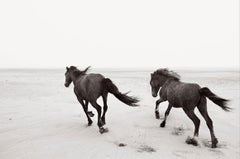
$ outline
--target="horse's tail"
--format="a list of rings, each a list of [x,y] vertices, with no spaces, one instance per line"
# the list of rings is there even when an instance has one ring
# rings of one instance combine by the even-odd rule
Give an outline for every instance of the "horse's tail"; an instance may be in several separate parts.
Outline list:
[[[103,81],[103,83],[108,92],[112,93],[114,96],[124,103],[130,106],[139,106],[136,104],[140,101],[135,97],[133,97],[126,95],[129,93],[121,93],[118,89],[116,85],[108,78],[105,78]]]
[[[200,94],[205,96],[207,97],[212,101],[219,106],[224,110],[226,111],[230,111],[231,109],[231,108],[227,106],[227,104],[229,101],[229,100],[221,98],[222,97],[219,97],[212,92],[211,92],[209,88],[205,87],[204,87],[199,90]]]

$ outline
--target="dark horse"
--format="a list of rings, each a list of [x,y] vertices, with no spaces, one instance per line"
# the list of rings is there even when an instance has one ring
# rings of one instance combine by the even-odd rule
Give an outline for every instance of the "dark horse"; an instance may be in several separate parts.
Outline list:
[[[159,119],[159,112],[158,107],[161,102],[168,101],[169,103],[167,110],[166,110],[164,119],[160,125],[161,127],[165,127],[167,117],[172,107],[176,107],[177,108],[182,107],[184,111],[187,115],[193,122],[195,127],[194,136],[192,139],[185,141],[189,144],[197,145],[197,141],[193,138],[198,136],[200,122],[199,118],[195,115],[194,110],[196,106],[203,117],[206,121],[208,127],[210,131],[212,144],[212,148],[215,148],[218,142],[218,141],[214,134],[213,124],[211,119],[208,114],[207,109],[207,104],[206,97],[207,97],[216,104],[226,111],[230,111],[230,108],[226,106],[228,101],[228,100],[219,97],[213,93],[206,87],[201,88],[198,84],[190,83],[185,83],[180,81],[180,76],[176,73],[167,69],[159,69],[151,74],[151,79],[150,83],[152,91],[152,96],[157,97],[158,90],[161,88],[159,94],[161,98],[156,101],[155,114],[156,118]]]
[[[98,122],[99,132],[102,133],[107,132],[107,129],[104,129],[103,126],[105,123],[105,115],[108,109],[107,100],[108,93],[111,93],[117,98],[124,103],[130,106],[137,106],[138,99],[134,97],[127,96],[127,93],[124,94],[120,92],[110,79],[104,77],[103,75],[99,74],[86,74],[88,70],[91,67],[87,67],[84,71],[81,71],[74,66],[69,67],[71,68],[66,67],[65,80],[65,86],[68,87],[73,81],[74,87],[74,92],[77,97],[78,100],[82,106],[88,120],[89,127],[92,123],[91,117],[95,115],[90,112],[88,112],[88,103],[90,102],[93,107],[97,110],[98,116]],[[101,106],[97,103],[97,99],[101,96],[102,96],[103,102],[103,113],[102,115]]]

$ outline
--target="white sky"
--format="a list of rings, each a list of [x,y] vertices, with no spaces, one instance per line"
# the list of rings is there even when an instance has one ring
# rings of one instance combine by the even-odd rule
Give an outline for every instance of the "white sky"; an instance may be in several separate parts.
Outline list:
[[[85,67],[89,65],[95,67],[122,67],[141,68],[176,67],[187,68],[218,67],[239,68],[239,0],[121,0],[119,1],[109,0],[0,0],[0,68],[29,68],[64,67],[67,65],[76,65],[80,67]]]

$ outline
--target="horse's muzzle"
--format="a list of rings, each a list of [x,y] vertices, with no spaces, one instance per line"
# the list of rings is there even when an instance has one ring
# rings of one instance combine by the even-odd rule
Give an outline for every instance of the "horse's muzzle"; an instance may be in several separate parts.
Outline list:
[[[155,97],[157,97],[157,93],[153,93],[152,91],[152,96]]]
[[[65,83],[64,85],[65,87],[69,87],[69,84]]]

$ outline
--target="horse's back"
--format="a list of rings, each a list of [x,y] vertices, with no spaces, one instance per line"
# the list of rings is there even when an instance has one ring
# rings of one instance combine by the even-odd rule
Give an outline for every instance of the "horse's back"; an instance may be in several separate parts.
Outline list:
[[[85,99],[89,101],[94,100],[95,100],[101,95],[102,91],[102,86],[103,88],[102,82],[105,77],[103,75],[99,74],[91,73],[92,74],[87,74],[77,80],[77,82],[75,86],[76,91],[78,91],[81,96]]]
[[[103,75],[94,73],[90,73],[92,74],[87,74],[85,77],[86,80],[90,82],[89,83],[93,84],[92,85],[96,84],[100,84],[105,77]]]
[[[181,82],[180,84],[179,91],[181,91],[185,94],[184,95],[188,94],[186,95],[193,94],[199,94],[199,92],[200,86],[198,84],[194,83],[189,83]],[[178,91],[178,88],[177,89]]]

